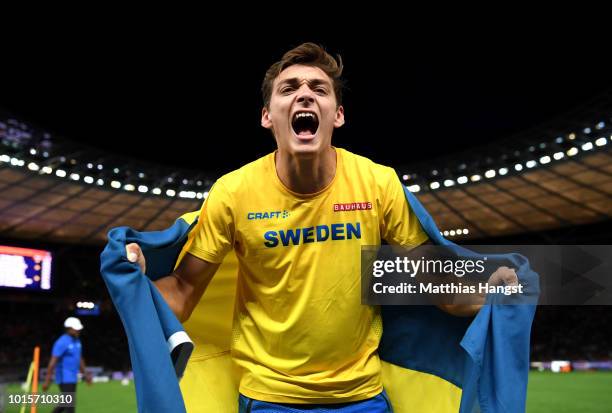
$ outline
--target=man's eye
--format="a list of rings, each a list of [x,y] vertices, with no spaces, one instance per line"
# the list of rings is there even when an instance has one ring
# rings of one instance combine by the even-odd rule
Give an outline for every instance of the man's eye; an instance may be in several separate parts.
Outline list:
[[[295,89],[291,87],[285,87],[281,89],[280,92],[284,94],[286,93],[290,93]]]
[[[315,91],[315,93],[322,94],[327,94],[327,90],[323,88],[316,88]]]

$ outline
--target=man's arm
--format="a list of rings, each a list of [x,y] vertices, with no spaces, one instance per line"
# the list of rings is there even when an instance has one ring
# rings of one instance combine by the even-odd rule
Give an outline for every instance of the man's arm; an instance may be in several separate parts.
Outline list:
[[[92,377],[91,373],[87,372],[86,369],[86,365],[83,357],[81,357],[80,362],[80,371],[88,384],[91,384],[92,382]]]
[[[51,378],[53,375],[58,359],[58,357],[52,356],[49,362],[47,369],[45,381],[42,387],[43,391],[46,391],[49,387],[51,382]]]
[[[467,295],[455,295],[453,302],[438,302],[434,304],[442,310],[454,316],[466,317],[476,315],[485,303],[486,297],[485,293],[476,293]],[[488,282],[491,285],[518,285],[518,277],[514,269],[503,266],[501,266],[489,277]],[[439,247],[435,246],[430,239],[419,246],[410,251],[411,256],[443,259],[446,257],[440,255]],[[453,274],[447,274],[447,279],[452,276],[451,281],[455,281],[460,278]]]
[[[169,275],[153,282],[173,312],[181,322],[186,321],[194,310],[207,287],[220,265],[203,260],[188,253],[186,253],[178,267]],[[146,267],[145,258],[138,244],[132,243],[126,246],[126,252],[129,261],[138,263],[143,273],[145,273]]]

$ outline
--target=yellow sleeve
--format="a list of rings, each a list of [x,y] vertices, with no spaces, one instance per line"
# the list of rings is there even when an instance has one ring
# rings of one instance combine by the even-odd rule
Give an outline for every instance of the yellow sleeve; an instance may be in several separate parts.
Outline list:
[[[204,202],[200,211],[198,223],[194,229],[195,233],[190,245],[187,248],[187,252],[206,261],[213,263],[221,263],[226,254],[233,248],[235,223],[233,211],[234,207],[231,194],[221,182],[217,181],[211,189],[207,198]]]
[[[390,173],[388,177],[388,181],[387,188],[382,195],[382,205],[381,234],[383,239],[389,244],[410,247],[414,247],[419,245],[426,241],[428,237],[424,231],[418,219],[412,210],[405,195],[402,184],[396,174],[395,171],[389,168]]]

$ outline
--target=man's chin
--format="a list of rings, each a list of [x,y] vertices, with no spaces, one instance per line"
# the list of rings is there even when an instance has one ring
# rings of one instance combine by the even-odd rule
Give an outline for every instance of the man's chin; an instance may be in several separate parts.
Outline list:
[[[314,142],[298,142],[290,144],[290,151],[292,155],[299,157],[311,157],[316,156],[320,153],[322,149],[320,143],[312,141]]]
[[[299,136],[294,134],[290,140],[289,145],[291,153],[297,156],[303,155],[304,156],[315,155],[323,151],[325,146],[321,138],[318,134],[303,136]]]

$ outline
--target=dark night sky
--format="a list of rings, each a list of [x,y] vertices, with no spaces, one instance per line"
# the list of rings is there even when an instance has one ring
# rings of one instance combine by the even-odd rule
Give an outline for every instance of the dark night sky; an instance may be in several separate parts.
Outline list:
[[[261,37],[245,33],[233,37],[189,26],[181,28],[149,27],[113,30],[112,24],[101,30],[87,30],[84,23],[80,30],[14,42],[6,53],[9,64],[2,64],[2,89],[0,107],[27,121],[64,138],[150,161],[210,171],[229,171],[274,149],[273,138],[259,126],[261,103],[259,88],[264,72],[286,49],[310,39],[343,56],[349,88],[345,95],[346,125],[335,135],[335,144],[390,165],[416,162],[506,138],[563,114],[612,86],[608,64],[601,60],[605,51],[597,45],[601,38],[577,40],[573,35],[532,36],[449,33],[435,40],[424,32],[351,33],[328,35],[319,33],[293,36],[282,30]],[[176,147],[179,142],[189,151]]]

